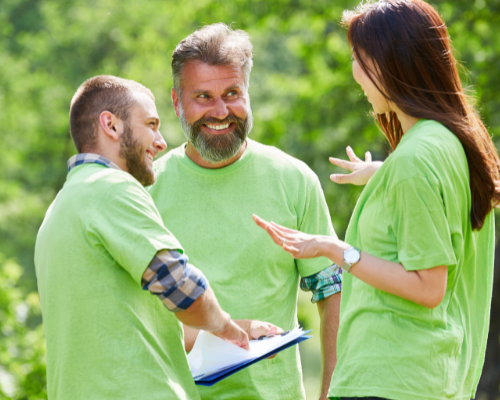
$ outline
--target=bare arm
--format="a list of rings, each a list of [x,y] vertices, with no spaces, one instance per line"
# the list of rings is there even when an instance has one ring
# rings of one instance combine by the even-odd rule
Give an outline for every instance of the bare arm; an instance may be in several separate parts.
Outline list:
[[[322,366],[321,387],[320,400],[327,400],[328,396],[328,392],[333,372],[336,365],[336,351],[337,335],[339,324],[340,301],[341,295],[339,292],[322,300],[318,301],[317,305],[321,324],[320,328],[322,355]]]
[[[405,299],[428,308],[436,308],[445,296],[447,282],[447,266],[438,266],[426,270],[412,271],[406,271],[402,264],[387,261],[362,251],[360,261],[351,268],[351,274],[366,283],[378,289]],[[273,223],[269,223],[254,215],[255,222],[262,228],[266,230],[276,244],[281,246],[295,258],[313,258],[323,256],[327,257],[338,265],[342,265],[344,252],[350,245],[337,239],[329,237],[316,235],[310,235],[283,227]]]
[[[176,250],[161,250],[153,258],[143,274],[142,279],[142,287],[158,297],[169,310],[175,313],[176,317],[185,324],[199,329],[203,329],[212,333],[245,349],[249,350],[248,335],[231,320],[229,315],[221,309],[213,292],[206,278],[200,270],[190,264],[186,255]]]
[[[176,313],[176,317],[184,324],[193,328],[202,329],[233,343],[249,351],[248,335],[237,325],[231,319],[229,315],[221,309],[211,288],[209,286],[206,291],[187,309]]]

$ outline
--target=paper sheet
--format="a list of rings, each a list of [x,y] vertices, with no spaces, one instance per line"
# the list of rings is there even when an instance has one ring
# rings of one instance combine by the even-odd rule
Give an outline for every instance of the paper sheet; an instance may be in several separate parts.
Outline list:
[[[254,340],[250,341],[250,351],[247,351],[235,345],[204,331],[200,331],[192,350],[188,355],[188,359],[193,378],[198,379],[203,376],[208,375],[234,365],[240,364],[245,361],[257,358],[295,339],[304,333],[302,328],[296,328],[283,336],[278,335],[260,340]]]

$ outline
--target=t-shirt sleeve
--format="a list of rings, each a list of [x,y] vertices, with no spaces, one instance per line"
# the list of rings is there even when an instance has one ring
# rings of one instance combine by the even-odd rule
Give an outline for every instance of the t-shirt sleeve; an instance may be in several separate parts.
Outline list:
[[[96,246],[102,246],[119,265],[129,272],[137,283],[141,284],[142,275],[157,252],[166,249],[183,251],[182,247],[173,235],[164,225],[150,195],[137,183],[129,181],[111,184],[109,188],[96,203],[94,214],[89,228],[96,240]]]
[[[327,204],[319,180],[315,175],[311,173],[310,184],[306,191],[306,199],[302,215],[299,215],[298,230],[310,234],[337,237],[333,228]],[[297,267],[301,276],[306,277],[323,270],[332,264],[332,261],[324,257],[310,259],[304,259],[296,260]]]
[[[392,226],[397,240],[399,261],[407,271],[427,269],[443,265],[452,266],[456,264],[456,258],[453,250],[452,241],[444,204],[437,184],[430,184],[426,178],[418,176],[405,179],[389,190],[386,196],[386,205],[392,217]]]

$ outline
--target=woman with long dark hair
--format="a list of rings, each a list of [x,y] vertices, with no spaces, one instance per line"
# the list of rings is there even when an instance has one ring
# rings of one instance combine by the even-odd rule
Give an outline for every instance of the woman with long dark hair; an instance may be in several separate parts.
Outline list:
[[[393,151],[383,164],[363,163],[349,151],[357,183],[367,183],[353,213],[344,242],[334,238],[309,235],[264,221],[254,215],[255,222],[268,232],[275,242],[296,258],[328,257],[344,270],[336,367],[328,396],[336,398],[381,398],[397,400],[468,399],[474,396],[483,363],[487,335],[492,285],[494,245],[494,217],[491,211],[500,201],[498,154],[482,122],[462,88],[446,27],[436,10],[422,0],[389,0],[365,4],[342,16],[353,54],[353,75],[372,105],[377,120]],[[337,175],[331,180],[342,181]]]

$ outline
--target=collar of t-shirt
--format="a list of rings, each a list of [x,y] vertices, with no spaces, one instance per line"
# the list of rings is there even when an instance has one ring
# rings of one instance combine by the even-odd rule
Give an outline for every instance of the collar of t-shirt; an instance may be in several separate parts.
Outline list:
[[[75,167],[87,163],[95,163],[103,165],[107,167],[116,169],[121,170],[121,168],[107,158],[97,154],[91,153],[82,153],[72,156],[68,161],[68,173]]]

